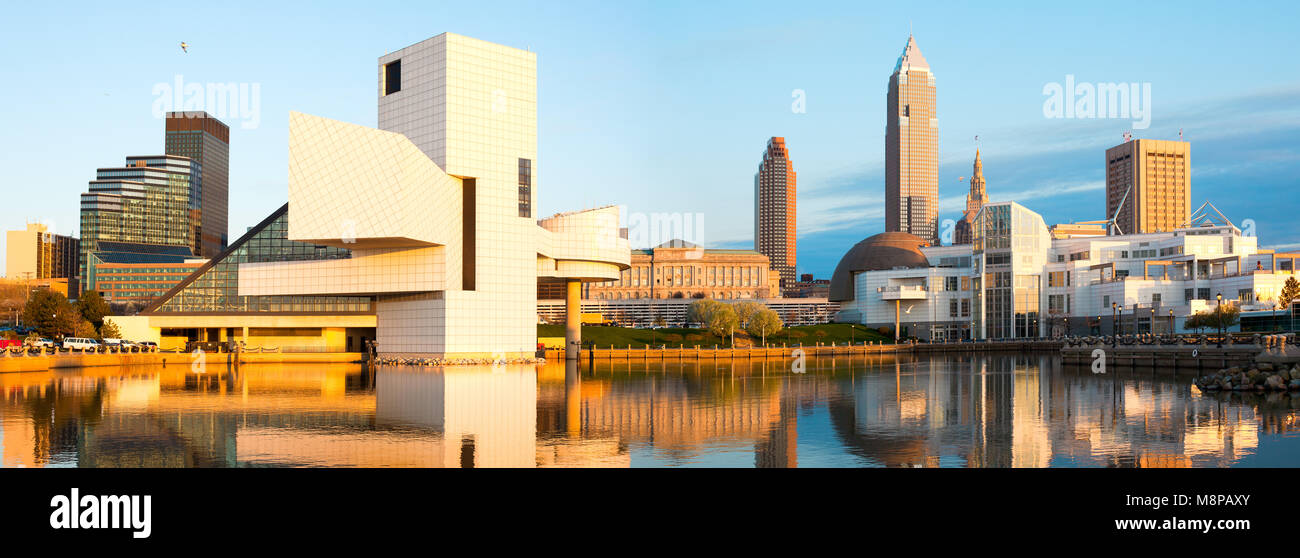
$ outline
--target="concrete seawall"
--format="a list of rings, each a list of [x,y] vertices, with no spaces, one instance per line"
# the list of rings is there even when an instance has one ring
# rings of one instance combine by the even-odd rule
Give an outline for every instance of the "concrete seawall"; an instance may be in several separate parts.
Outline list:
[[[29,372],[73,368],[112,366],[173,365],[191,366],[197,361],[191,353],[158,352],[137,354],[63,354],[32,356],[0,356],[0,373],[15,372]],[[237,356],[239,364],[277,363],[343,363],[362,362],[366,356],[361,353],[204,353],[202,357],[205,366],[225,366],[234,364]]]
[[[751,359],[792,358],[797,350],[805,355],[814,357],[864,355],[950,353],[1059,351],[1063,344],[1058,341],[1036,340],[1032,341],[1006,341],[971,343],[958,343],[821,345],[803,346],[724,348],[694,346],[672,348],[599,347],[582,349],[581,358],[638,360]],[[562,359],[565,351],[552,349],[545,352],[546,359]]]

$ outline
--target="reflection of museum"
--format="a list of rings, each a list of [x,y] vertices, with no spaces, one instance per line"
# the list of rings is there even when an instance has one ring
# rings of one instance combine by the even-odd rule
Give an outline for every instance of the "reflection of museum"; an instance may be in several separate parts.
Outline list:
[[[1006,356],[983,359],[809,359],[810,374],[791,375],[779,360],[714,365],[706,362],[596,363],[595,371],[560,362],[540,366],[382,367],[372,374],[358,365],[302,366],[252,365],[194,375],[187,367],[87,370],[78,375],[45,372],[0,374],[0,466],[164,467],[302,466],[519,467],[550,466],[708,465],[777,467],[826,465],[1011,467],[1080,466],[1226,466],[1258,452],[1264,435],[1293,432],[1295,410],[1261,410],[1265,399],[1215,398],[1191,394],[1182,382],[1156,378],[1115,380],[1060,369],[1050,356]]]

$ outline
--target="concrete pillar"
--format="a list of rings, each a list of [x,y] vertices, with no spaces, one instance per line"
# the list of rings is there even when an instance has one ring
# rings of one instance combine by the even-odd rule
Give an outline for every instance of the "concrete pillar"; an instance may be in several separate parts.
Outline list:
[[[575,360],[579,358],[581,346],[581,281],[576,279],[567,279],[566,284],[566,315],[565,356],[566,360]]]

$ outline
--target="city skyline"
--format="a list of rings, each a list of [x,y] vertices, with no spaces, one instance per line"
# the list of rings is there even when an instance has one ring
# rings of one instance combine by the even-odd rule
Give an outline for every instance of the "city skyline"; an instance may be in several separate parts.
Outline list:
[[[296,109],[336,115],[344,121],[373,126],[375,112],[356,109],[374,90],[354,85],[374,68],[354,55],[420,39],[441,28],[457,28],[482,38],[543,53],[539,58],[539,95],[549,109],[539,112],[551,194],[533,213],[546,216],[558,208],[623,203],[629,212],[705,213],[707,247],[752,247],[752,217],[712,210],[749,202],[753,141],[778,134],[800,146],[800,270],[825,277],[847,244],[884,229],[883,194],[883,149],[878,100],[880,75],[889,71],[910,18],[931,62],[943,70],[946,95],[940,95],[939,220],[960,218],[967,188],[955,178],[968,173],[974,136],[980,134],[992,201],[1029,201],[1050,223],[1100,219],[1105,177],[1098,155],[1134,126],[1129,119],[1047,119],[1042,115],[1043,85],[1076,76],[1082,81],[1153,83],[1152,127],[1133,131],[1137,138],[1174,139],[1181,128],[1198,152],[1190,203],[1211,200],[1240,226],[1248,219],[1266,248],[1300,244],[1300,233],[1283,205],[1229,194],[1244,186],[1285,191],[1300,167],[1294,146],[1300,137],[1294,61],[1278,56],[1295,44],[1278,19],[1262,22],[1221,14],[1217,43],[1201,45],[1195,20],[1168,22],[1155,34],[1138,33],[1159,8],[1137,8],[1130,22],[1096,21],[1095,36],[1063,41],[1046,25],[987,41],[948,38],[956,26],[977,25],[992,35],[1024,21],[1000,22],[972,7],[945,5],[945,20],[916,18],[920,6],[891,7],[875,22],[851,6],[815,6],[779,32],[785,51],[751,60],[738,53],[768,39],[761,21],[746,15],[722,30],[703,26],[704,16],[735,5],[707,6],[672,39],[664,42],[655,25],[680,17],[683,9],[665,6],[560,7],[544,20],[571,19],[549,30],[535,24],[540,8],[518,7],[519,20],[466,15],[453,5],[432,25],[416,6],[394,38],[370,31],[372,23],[393,13],[358,13],[328,27],[331,44],[312,41],[307,30],[283,30],[257,17],[240,32],[243,38],[287,37],[285,47],[303,63],[286,66],[254,56],[268,44],[241,45],[181,19],[167,37],[125,40],[120,51],[69,56],[53,67],[22,59],[43,27],[68,23],[36,5],[18,8],[34,24],[3,40],[15,54],[15,81],[42,84],[56,67],[87,80],[38,98],[19,89],[5,92],[4,115],[17,131],[1,146],[16,183],[50,191],[48,207],[21,205],[0,212],[8,230],[29,221],[50,221],[61,235],[75,227],[76,198],[88,172],[125,154],[156,151],[157,121],[150,116],[153,86],[184,75],[184,81],[261,84],[260,126],[246,130],[244,118],[227,121],[232,127],[230,236],[236,237],[284,201],[262,193],[283,191],[287,113]],[[1187,56],[1158,67],[1107,59],[1109,54],[1160,41],[1175,43]],[[46,145],[59,125],[81,120],[83,134],[65,145],[56,166]],[[580,42],[565,36],[572,28],[622,20],[629,14],[650,16],[635,26],[619,22]],[[111,77],[94,69],[104,56],[140,58],[140,68],[114,67]],[[1234,38],[1249,39],[1264,56],[1244,60],[1232,53]],[[1232,71],[1261,76],[1246,89],[1211,77]],[[790,71],[762,78],[740,78],[743,72],[786,62]],[[1073,22],[1085,14],[1057,8],[1044,17]],[[806,113],[791,111],[794,91],[806,94]],[[670,179],[684,169],[697,178],[689,186]],[[123,21],[124,16],[105,10],[96,21]],[[680,138],[684,122],[707,125]],[[604,175],[627,178],[611,189]],[[87,41],[104,40],[87,24]],[[677,160],[679,169],[663,169],[662,160]],[[34,125],[39,121],[56,123],[48,132]],[[273,22],[278,7],[261,11]],[[669,127],[677,133],[672,141],[662,141]],[[717,73],[716,83],[694,79]],[[188,40],[189,53],[174,46]],[[848,67],[852,77],[831,70]],[[594,75],[618,67],[607,78]]]

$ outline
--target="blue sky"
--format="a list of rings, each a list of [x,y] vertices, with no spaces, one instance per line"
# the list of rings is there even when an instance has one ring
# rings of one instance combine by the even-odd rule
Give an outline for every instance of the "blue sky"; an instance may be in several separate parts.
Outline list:
[[[941,218],[959,218],[978,134],[991,200],[1016,199],[1053,222],[1103,218],[1102,153],[1132,127],[1131,119],[1051,119],[1043,117],[1044,84],[1065,82],[1151,83],[1151,125],[1134,136],[1176,140],[1179,128],[1192,143],[1193,207],[1209,199],[1237,223],[1252,219],[1263,246],[1300,247],[1300,227],[1292,215],[1300,205],[1300,43],[1294,29],[1300,7],[1290,2],[1253,2],[1249,8],[1194,2],[1017,3],[1004,6],[958,2],[458,2],[23,3],[9,7],[0,42],[4,83],[0,90],[0,145],[7,202],[0,207],[0,226],[14,230],[27,221],[49,221],[60,233],[76,232],[79,196],[98,167],[120,165],[125,156],[162,152],[162,121],[153,116],[155,83],[256,83],[260,90],[260,120],[254,129],[232,120],[230,238],[235,238],[286,200],[287,114],[295,110],[370,126],[376,124],[376,57],[447,30],[539,52],[539,215],[615,203],[639,213],[704,213],[704,244],[722,247],[752,247],[752,179],[767,137],[785,135],[799,179],[800,270],[827,277],[852,243],[883,230],[883,137],[886,82],[911,28],[938,81]],[[806,93],[806,113],[791,111],[793,90]]]

